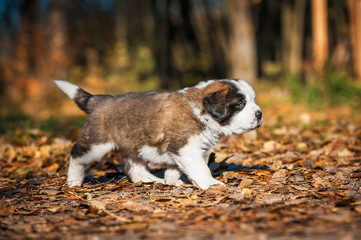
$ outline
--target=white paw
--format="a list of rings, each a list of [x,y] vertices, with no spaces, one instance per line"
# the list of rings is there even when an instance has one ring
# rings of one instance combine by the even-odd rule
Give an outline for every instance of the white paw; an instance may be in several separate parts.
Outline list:
[[[150,182],[164,184],[166,184],[164,180],[159,178],[155,179],[154,179],[151,181]]]
[[[171,184],[177,187],[179,187],[183,185],[183,181],[179,179],[175,182],[176,183]]]
[[[143,175],[139,175],[139,174],[135,176],[130,176],[131,179],[133,183],[141,182],[144,183],[158,183],[165,184],[165,183],[164,179],[159,178],[155,176],[150,173],[145,173],[144,171]]]
[[[166,179],[165,184],[173,186],[179,187],[183,185],[183,181],[179,179],[178,180],[172,181],[167,181]]]
[[[183,181],[180,180],[181,174],[181,172],[176,168],[167,168],[164,174],[165,183],[168,185],[171,185],[179,187],[180,186],[183,184]]]
[[[225,186],[225,184],[213,178],[209,178],[211,179],[204,179],[196,181],[193,181],[193,183],[195,186],[204,190],[207,190],[210,186],[215,185],[221,185]]]
[[[71,187],[81,186],[83,182],[82,180],[72,180],[68,179],[67,182],[68,186]]]

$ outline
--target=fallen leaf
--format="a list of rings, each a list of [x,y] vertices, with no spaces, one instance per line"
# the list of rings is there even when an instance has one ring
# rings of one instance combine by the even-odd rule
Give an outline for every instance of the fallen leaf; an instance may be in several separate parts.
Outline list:
[[[273,134],[278,135],[286,135],[288,132],[288,130],[286,126],[283,126],[283,127],[275,129],[271,132],[273,132]]]
[[[22,176],[28,174],[31,170],[32,169],[28,166],[23,166],[16,169],[16,170],[11,173],[15,176]]]
[[[283,167],[283,161],[279,160],[275,161],[274,161],[271,166],[270,168],[272,171],[276,171]]]
[[[134,223],[131,223],[122,225],[120,228],[121,229],[131,231],[142,230],[148,228],[148,223],[142,222],[138,222]]]
[[[255,131],[249,131],[251,132],[247,132],[243,134],[244,139],[247,144],[249,144],[256,140],[257,138],[257,132]]]
[[[299,119],[302,124],[306,125],[310,123],[311,119],[311,115],[309,113],[305,112],[303,113],[302,113],[299,115]]]
[[[230,179],[237,178],[235,177],[239,174],[233,171],[226,171],[222,173],[222,178],[226,179]]]
[[[270,194],[266,194],[264,195],[263,195],[262,199],[264,203],[268,204],[272,204],[279,203],[283,202],[283,196],[279,195]]]
[[[62,192],[56,189],[44,189],[40,191],[41,194],[45,194],[49,195],[53,196],[51,195],[56,195]]]
[[[291,185],[291,187],[299,191],[308,191],[309,189],[310,188],[302,185]]]
[[[327,166],[324,170],[325,173],[330,173],[335,174],[337,171],[337,167],[335,166]]]
[[[248,188],[244,188],[241,190],[241,194],[242,194],[246,197],[248,198],[252,196],[253,190],[252,190]]]
[[[51,172],[57,172],[60,166],[58,165],[60,164],[54,163],[52,164],[48,167],[44,168],[44,171]]]
[[[245,198],[244,194],[240,193],[236,193],[234,194],[230,194],[232,195],[228,196],[228,198],[238,201],[243,200]]]
[[[273,140],[269,140],[271,141],[268,141],[263,144],[263,148],[262,151],[266,152],[270,152],[274,151],[280,147],[280,144]]]
[[[330,187],[330,183],[324,179],[320,178],[322,177],[317,176],[313,178],[313,182],[312,185],[317,188],[328,188]]]
[[[298,175],[293,175],[289,177],[289,181],[292,182],[304,182],[305,180],[305,179],[302,175],[296,174]]]
[[[105,202],[96,200],[92,200],[90,201],[91,205],[98,209],[102,210],[106,209],[106,205],[107,205]]]
[[[267,170],[258,170],[258,169],[254,171],[255,175],[260,176],[265,176],[270,175],[270,172]]]
[[[59,206],[55,207],[47,208],[47,210],[53,213],[55,213],[60,212],[58,211],[62,208],[61,207],[57,207]]]
[[[340,180],[344,180],[345,178],[344,174],[340,171],[339,171],[334,175],[335,179]]]
[[[342,148],[341,150],[337,152],[337,156],[342,157],[351,157],[353,155],[352,152],[351,152],[347,149],[346,148]]]
[[[14,214],[15,210],[16,210],[15,207],[11,206],[10,206],[6,208],[0,207],[0,216],[3,217],[8,217]]]
[[[205,192],[207,195],[211,196],[220,195],[224,192],[227,192],[228,190],[229,189],[225,186],[221,184],[214,184],[216,185],[211,185]]]
[[[9,163],[13,161],[16,157],[16,152],[14,147],[10,145],[6,145],[5,147],[4,156],[7,162]]]
[[[350,212],[348,211],[342,211],[344,212],[319,215],[315,216],[319,219],[321,219],[329,222],[342,223],[348,223],[352,221],[352,217]]]
[[[248,188],[253,182],[253,180],[248,178],[243,178],[238,187],[242,189],[244,188]]]
[[[361,178],[361,171],[359,172],[355,172],[351,173],[350,177],[353,178]]]
[[[308,147],[306,143],[302,142],[300,143],[298,143],[296,147],[297,150],[302,151],[306,150]]]
[[[281,169],[277,171],[272,175],[272,179],[279,178],[283,178],[287,176],[288,171],[285,169]]]
[[[361,213],[361,203],[360,205],[356,205],[354,208],[354,209],[356,212]]]

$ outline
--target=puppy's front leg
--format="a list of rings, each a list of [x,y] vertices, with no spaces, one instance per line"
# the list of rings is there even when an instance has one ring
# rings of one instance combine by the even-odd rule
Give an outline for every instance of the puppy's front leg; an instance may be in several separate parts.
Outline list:
[[[179,168],[192,180],[193,184],[200,188],[204,190],[207,190],[211,185],[215,185],[219,184],[223,185],[225,184],[217,180],[212,177],[211,172],[204,160],[204,159],[201,154],[199,155],[192,155],[194,156],[186,155],[180,156],[176,161]]]

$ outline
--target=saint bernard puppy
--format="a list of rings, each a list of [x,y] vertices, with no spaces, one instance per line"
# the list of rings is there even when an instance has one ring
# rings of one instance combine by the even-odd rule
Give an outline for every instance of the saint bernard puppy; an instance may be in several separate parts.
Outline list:
[[[176,92],[160,92],[130,93],[119,95],[92,95],[79,87],[68,82],[58,80],[54,81],[60,89],[73,99],[80,109],[89,114],[71,151],[67,182],[70,187],[82,185],[86,167],[98,160],[112,150],[118,150],[122,155],[125,172],[133,182],[152,182],[180,186],[183,182],[179,179],[184,172],[194,185],[202,189],[207,189],[212,185],[223,183],[213,178],[210,170],[207,165],[208,157],[212,148],[222,136],[234,134],[241,134],[255,129],[261,126],[263,121],[261,110],[255,102],[255,93],[252,87],[244,80],[225,79],[223,80],[211,80],[200,83],[194,87],[186,88]],[[150,173],[147,166],[149,162],[165,165],[164,179],[159,178]]]

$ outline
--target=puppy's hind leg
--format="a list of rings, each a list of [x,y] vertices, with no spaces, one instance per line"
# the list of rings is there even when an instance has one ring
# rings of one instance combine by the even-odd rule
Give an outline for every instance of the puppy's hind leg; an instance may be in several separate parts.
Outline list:
[[[80,186],[82,185],[84,177],[84,173],[87,166],[96,161],[101,159],[105,154],[113,150],[115,146],[114,143],[96,144],[89,147],[80,147],[77,142],[72,148],[70,160],[69,165],[67,183],[69,187]]]
[[[139,159],[133,159],[125,156],[124,161],[124,168],[125,172],[134,184],[135,183],[139,182],[148,183],[152,182],[165,184],[165,183],[164,179],[159,178],[154,175],[148,171],[146,163]]]
[[[167,168],[164,174],[164,179],[166,184],[169,185],[173,185],[178,187],[182,185],[183,183],[183,182],[180,178],[182,174],[182,172],[178,169],[179,168],[175,166],[171,166]]]

